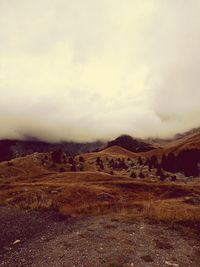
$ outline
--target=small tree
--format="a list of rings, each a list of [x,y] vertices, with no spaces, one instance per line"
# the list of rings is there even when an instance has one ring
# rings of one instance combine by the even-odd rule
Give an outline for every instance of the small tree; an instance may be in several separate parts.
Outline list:
[[[103,171],[104,167],[103,162],[102,160],[99,165],[100,169],[102,169]]]
[[[84,157],[82,156],[79,157],[79,162],[80,162],[84,163],[85,161]]]
[[[72,172],[76,172],[76,165],[74,164],[72,164],[71,169]]]
[[[127,170],[128,168],[128,166],[126,164],[124,159],[122,159],[121,164],[121,168]]]
[[[149,166],[151,166],[151,168],[157,168],[158,166],[158,160],[156,156],[154,155],[150,158],[149,162]]]
[[[174,174],[171,178],[171,181],[174,182],[177,180],[176,174],[175,176]]]
[[[136,178],[137,177],[135,172],[133,171],[130,175],[131,178]]]
[[[141,172],[139,174],[140,179],[141,178],[145,178],[144,174]]]
[[[148,171],[151,172],[151,165],[148,166]]]
[[[66,171],[62,166],[59,171],[61,172],[65,172]]]
[[[56,168],[56,164],[54,163],[52,163],[50,167],[51,168],[55,169]]]
[[[56,150],[57,151],[53,151],[51,154],[52,158],[52,160],[54,163],[61,164],[62,162],[62,150]]]
[[[138,164],[141,165],[143,164],[142,158],[140,156],[138,159]]]
[[[98,156],[96,160],[96,165],[100,165],[101,161],[100,157]]]
[[[69,157],[68,162],[70,164],[74,164],[74,160],[73,157]]]
[[[80,166],[80,171],[84,171],[84,165],[82,163]]]
[[[165,178],[166,178],[164,173],[163,172],[162,168],[159,166],[156,172],[156,176],[158,176],[162,182],[163,180],[164,182]]]

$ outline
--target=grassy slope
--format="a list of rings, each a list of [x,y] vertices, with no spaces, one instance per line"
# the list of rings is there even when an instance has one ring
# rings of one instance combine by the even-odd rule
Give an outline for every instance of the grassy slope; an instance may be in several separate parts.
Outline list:
[[[197,179],[195,183],[185,184],[178,183],[156,182],[153,183],[147,179],[142,180],[132,179],[125,176],[111,175],[101,172],[92,171],[76,172],[66,172],[60,173],[54,170],[51,170],[41,164],[41,160],[44,156],[44,154],[35,153],[26,157],[12,160],[13,166],[9,166],[6,162],[0,164],[0,204],[5,205],[11,205],[24,208],[37,209],[56,209],[65,214],[80,216],[81,215],[96,215],[110,213],[124,214],[140,218],[148,218],[160,220],[176,220],[174,221],[187,220],[196,221],[200,220],[200,205],[195,205],[187,204],[184,199],[185,197],[195,193],[200,194],[200,184]],[[160,149],[145,153],[134,153],[120,147],[114,146],[99,152],[94,153],[84,154],[88,167],[91,160],[95,160],[97,156],[113,158],[124,157],[136,158],[142,155],[149,155],[152,153],[161,153]],[[167,151],[176,150],[186,146],[198,146],[199,142],[199,135],[192,135],[189,137],[185,137],[172,143],[167,145],[162,149],[162,153]],[[109,193],[108,199],[103,199],[98,196],[102,193]]]

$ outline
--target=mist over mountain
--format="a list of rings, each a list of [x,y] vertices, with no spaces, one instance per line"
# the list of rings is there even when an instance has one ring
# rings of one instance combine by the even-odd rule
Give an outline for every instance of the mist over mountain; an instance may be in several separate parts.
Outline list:
[[[178,132],[183,132],[200,125],[200,92],[199,88],[200,80],[200,56],[199,52],[200,42],[200,33],[199,20],[200,4],[199,0],[188,1],[178,0],[174,1],[160,0],[141,1],[119,0],[86,1],[44,0],[42,2],[21,0],[17,5],[15,0],[0,1],[0,56],[1,60],[0,71],[0,139],[21,139],[25,136],[34,136],[41,140],[49,142],[60,142],[65,141],[88,142],[98,140],[111,140],[123,133],[139,138],[155,137],[164,138],[170,138]]]
[[[121,135],[113,140],[107,141],[81,142],[46,142],[33,137],[28,136],[24,136],[24,140],[13,140],[5,139],[0,140],[0,161],[4,161],[19,157],[25,156],[37,152],[49,152],[61,150],[67,154],[72,155],[80,154],[90,152],[97,151],[114,146],[118,146],[124,148],[128,150],[136,153],[141,152],[153,151],[157,148],[163,148],[166,144],[175,142],[180,139],[181,141],[185,137],[187,138],[191,136],[199,136],[200,132],[200,128],[195,128],[181,134],[181,133],[176,134],[173,138],[167,139],[155,138],[151,138],[143,139],[134,137],[127,135]]]
[[[69,155],[74,155],[80,153],[78,154],[89,152],[94,150],[99,149],[105,144],[99,141],[87,143],[64,142],[54,143],[50,143],[38,140],[0,140],[0,161],[4,161],[19,157],[25,156],[36,152],[50,152],[58,150],[62,150],[64,152]]]

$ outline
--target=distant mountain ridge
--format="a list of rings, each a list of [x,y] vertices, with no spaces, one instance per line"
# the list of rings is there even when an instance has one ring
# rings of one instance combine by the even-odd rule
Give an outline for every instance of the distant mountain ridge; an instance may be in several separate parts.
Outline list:
[[[67,153],[72,155],[82,153],[90,152],[94,150],[99,149],[104,145],[104,143],[100,141],[84,143],[69,142],[51,143],[46,142],[37,140],[0,140],[0,162],[3,161],[9,160],[14,158],[19,157],[25,156],[36,152],[49,152],[61,149],[63,151]]]
[[[184,137],[187,136],[195,134],[200,134],[200,127],[196,128],[195,128],[185,132],[181,134],[181,133],[176,134],[174,138],[176,140]]]
[[[109,142],[108,141],[107,148],[113,146],[119,146],[124,148],[132,152],[146,152],[155,149],[151,144],[147,143],[142,140],[137,138],[137,139],[132,137],[128,135],[122,135],[116,138],[116,139]]]
[[[164,146],[168,143],[178,140],[185,137],[188,137],[195,134],[200,134],[200,127],[196,128],[190,130],[183,133],[178,133],[173,136],[174,137],[168,138],[147,138],[142,140],[147,143],[148,143],[157,148],[159,147],[163,147]]]
[[[79,154],[83,154],[89,152],[101,151],[103,149],[109,148],[114,146],[121,147],[125,149],[135,153],[144,152],[151,152],[149,153],[154,154],[166,153],[172,150],[176,150],[182,148],[191,148],[200,147],[200,126],[199,128],[195,128],[182,134],[176,134],[172,139],[150,138],[144,139],[134,138],[129,135],[122,135],[113,140],[107,143],[101,141],[80,143],[76,142],[65,142],[51,143],[28,137],[24,140],[0,140],[0,161],[7,161],[14,158],[19,157],[25,156],[37,152],[49,152],[61,149],[63,151],[67,153],[72,155]]]

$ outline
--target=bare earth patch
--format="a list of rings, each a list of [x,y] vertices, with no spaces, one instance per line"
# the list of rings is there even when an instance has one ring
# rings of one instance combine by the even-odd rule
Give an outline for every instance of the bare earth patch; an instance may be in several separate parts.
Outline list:
[[[104,216],[77,218],[65,218],[55,212],[45,212],[27,211],[5,207],[0,207],[0,266],[13,266],[61,267],[121,267],[132,266],[141,267],[150,266],[154,267],[159,266],[167,266],[196,267],[200,266],[200,245],[198,239],[194,239],[190,234],[184,235],[179,231],[160,224],[149,223],[108,216]],[[16,244],[12,244],[17,240],[19,240]]]

